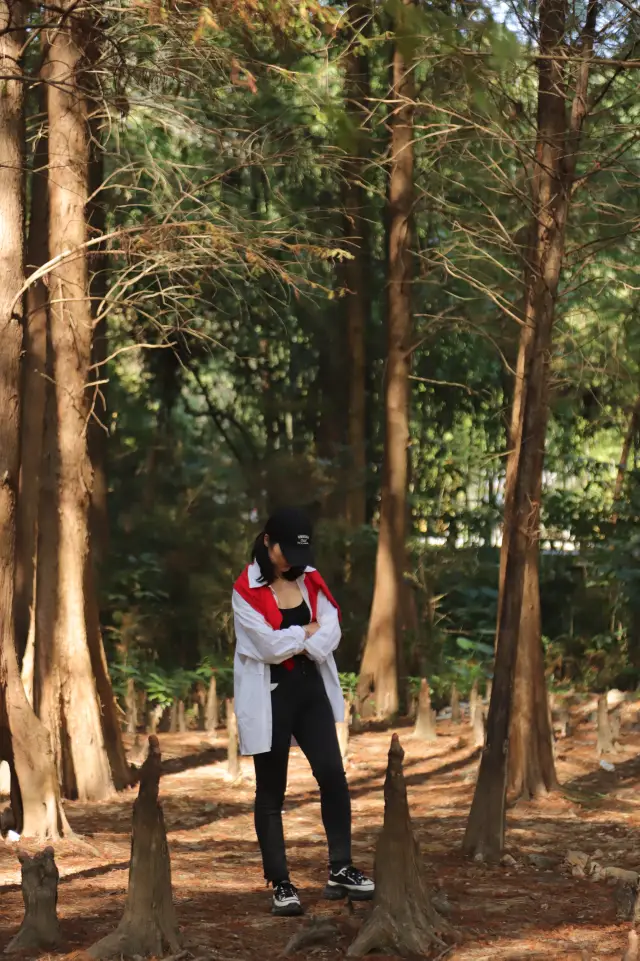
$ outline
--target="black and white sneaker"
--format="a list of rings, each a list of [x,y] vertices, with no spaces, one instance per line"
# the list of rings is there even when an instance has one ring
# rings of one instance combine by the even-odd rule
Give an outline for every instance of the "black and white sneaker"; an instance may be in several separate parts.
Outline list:
[[[343,868],[336,872],[332,871],[324,891],[324,897],[328,900],[341,900],[347,897],[354,901],[368,901],[373,899],[375,890],[375,883],[352,865]]]
[[[287,881],[277,882],[273,884],[273,893],[272,914],[276,916],[285,917],[293,917],[303,915],[303,910],[297,890],[294,885]]]

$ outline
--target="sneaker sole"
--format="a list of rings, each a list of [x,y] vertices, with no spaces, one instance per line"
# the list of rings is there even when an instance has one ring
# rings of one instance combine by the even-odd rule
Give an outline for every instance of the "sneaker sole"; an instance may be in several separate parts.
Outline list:
[[[323,899],[330,901],[336,901],[343,900],[348,898],[353,901],[368,901],[373,900],[375,891],[365,891],[351,890],[345,887],[333,884],[327,884],[323,893]]]
[[[280,907],[273,906],[271,912],[273,916],[280,917],[298,917],[304,915],[304,910],[302,905],[288,905]]]

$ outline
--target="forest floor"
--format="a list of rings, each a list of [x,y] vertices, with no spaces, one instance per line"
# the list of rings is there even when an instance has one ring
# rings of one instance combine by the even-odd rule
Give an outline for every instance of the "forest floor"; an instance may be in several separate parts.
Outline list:
[[[451,907],[450,919],[461,938],[443,957],[457,961],[564,959],[621,959],[631,925],[618,919],[616,882],[573,875],[566,854],[578,851],[603,865],[640,870],[640,731],[635,730],[638,705],[627,705],[619,753],[608,758],[616,770],[601,769],[595,748],[595,724],[586,717],[571,737],[558,742],[558,773],[563,786],[561,794],[538,804],[519,804],[508,811],[507,850],[516,863],[492,867],[464,860],[460,847],[479,762],[468,725],[438,722],[439,741],[429,746],[413,740],[410,728],[398,728],[403,747],[411,813],[430,877],[444,890]],[[218,961],[269,961],[278,957],[305,920],[271,918],[252,821],[252,762],[243,758],[243,780],[232,785],[226,777],[225,741],[205,742],[201,733],[160,736],[165,768],[161,790],[171,854],[175,902],[186,948],[197,957]],[[102,804],[67,803],[68,818],[77,836],[54,846],[61,875],[58,907],[64,941],[59,956],[84,949],[114,928],[122,913],[128,876],[132,790]],[[300,751],[293,749],[285,821],[292,878],[299,887],[309,916],[333,918],[342,935],[333,945],[306,950],[297,956],[325,961],[342,957],[368,905],[356,905],[352,916],[345,905],[327,904],[319,899],[326,872],[326,853],[316,787]],[[390,733],[367,733],[351,738],[348,772],[354,806],[354,859],[365,871],[372,871],[375,841],[383,816],[383,783]],[[16,847],[0,841],[0,952],[20,924],[22,908]]]

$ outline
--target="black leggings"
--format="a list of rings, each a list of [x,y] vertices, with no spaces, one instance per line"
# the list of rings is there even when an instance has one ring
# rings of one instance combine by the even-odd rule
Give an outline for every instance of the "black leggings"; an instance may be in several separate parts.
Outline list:
[[[287,783],[288,761],[292,735],[309,761],[320,790],[321,812],[328,843],[331,868],[337,870],[351,863],[351,811],[350,798],[337,737],[333,714],[322,679],[315,664],[303,656],[295,658],[293,671],[288,671],[282,666],[272,669],[272,683],[277,685],[272,694],[273,735],[271,752],[254,755],[256,779],[255,826],[262,855],[265,878],[270,882],[289,880],[282,821],[282,810]]]

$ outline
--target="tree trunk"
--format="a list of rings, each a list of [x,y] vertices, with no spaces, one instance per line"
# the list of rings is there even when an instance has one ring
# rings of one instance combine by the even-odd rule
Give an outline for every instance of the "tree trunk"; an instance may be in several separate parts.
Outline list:
[[[85,569],[85,617],[90,658],[100,706],[103,735],[113,781],[117,790],[122,790],[131,784],[131,773],[127,758],[123,740],[119,709],[112,688],[102,636],[97,595],[95,587],[95,567],[90,550]]]
[[[459,694],[457,689],[457,685],[454,683],[452,684],[450,701],[451,713],[451,719],[453,723],[460,723],[461,719],[461,715]]]
[[[597,752],[598,756],[606,754],[615,753],[617,749],[614,741],[609,719],[607,694],[605,693],[598,698],[597,722]]]
[[[525,258],[525,325],[522,329],[511,431],[511,454],[508,465],[498,619],[500,625],[506,587],[506,558],[517,515],[515,487],[517,471],[525,442],[533,451],[527,494],[530,504],[532,538],[526,564],[527,591],[538,592],[538,538],[543,465],[548,415],[547,404],[549,368],[555,310],[564,257],[565,237],[582,127],[586,115],[589,72],[597,15],[596,0],[590,0],[582,36],[583,58],[576,69],[575,94],[568,119],[565,98],[567,86],[563,48],[567,12],[562,0],[545,0],[539,7],[541,58],[538,63],[538,127],[532,197],[535,218]],[[517,745],[511,756],[509,780],[515,791],[531,798],[557,787],[546,701],[546,685],[541,647],[540,599],[529,594],[522,608],[523,620],[516,667],[513,734]],[[540,392],[537,416],[525,430],[524,400],[531,390]],[[528,384],[526,372],[541,384]]]
[[[530,535],[528,525],[530,515],[526,492],[530,460],[527,445],[523,444],[516,480],[516,526],[510,538],[505,576],[505,591],[499,626],[493,685],[488,717],[485,748],[482,756],[478,778],[463,843],[465,853],[487,860],[498,860],[502,852],[504,840],[508,738],[513,684],[523,592],[525,567]],[[539,412],[528,396],[525,400],[525,428]]]
[[[59,527],[57,491],[57,421],[54,389],[50,379],[52,372],[50,354],[48,350],[43,447],[39,489],[38,535],[36,575],[36,604],[34,658],[33,705],[36,713],[50,733],[58,779],[65,797],[76,797],[76,784],[69,758],[61,696],[59,671],[54,644],[51,639],[51,626],[56,623],[58,606]]]
[[[479,700],[473,712],[472,719],[473,742],[475,747],[483,747],[485,743],[485,732],[484,709],[482,704]]]
[[[348,391],[348,445],[350,458],[347,481],[346,513],[348,522],[355,528],[366,523],[367,432],[366,339],[370,321],[370,248],[369,227],[365,215],[366,196],[363,184],[364,160],[368,152],[367,134],[370,90],[368,54],[359,37],[368,38],[371,33],[372,8],[370,2],[355,2],[349,6],[347,13],[349,24],[349,46],[344,60],[345,78],[344,92],[346,113],[353,129],[353,149],[343,165],[342,200],[344,211],[344,234],[353,244],[351,251],[353,259],[344,261],[344,281],[347,292],[345,303],[349,362]]]
[[[26,296],[26,315],[23,334],[21,445],[20,483],[18,500],[15,614],[17,653],[21,663],[29,642],[33,648],[35,637],[35,613],[34,602],[39,494],[38,494],[43,444],[48,310],[48,295],[46,286],[42,278],[29,285]],[[38,93],[39,112],[42,126],[35,146],[31,179],[31,195],[27,255],[27,276],[48,261],[48,142],[46,128],[46,87],[41,83]]]
[[[509,537],[513,528],[515,505],[515,482],[522,441],[523,413],[523,403],[526,387],[525,378],[530,360],[534,337],[534,327],[527,315],[527,297],[533,281],[533,262],[535,254],[536,232],[535,220],[530,226],[527,246],[523,254],[524,264],[524,285],[525,291],[523,315],[523,324],[521,328],[512,403],[511,418],[508,441],[508,453],[506,470],[502,536],[500,555],[498,604],[496,627],[496,644],[497,642],[497,626],[500,622],[501,610],[504,594],[504,583]]]
[[[348,720],[336,723],[336,730],[341,756],[344,762],[347,759],[349,746],[349,724]]]
[[[197,729],[204,732],[206,731],[206,710],[207,690],[204,684],[200,683],[197,683],[195,688],[194,699],[194,707],[196,708],[197,722]]]
[[[551,732],[549,728],[546,683],[542,652],[538,564],[538,540],[530,545],[526,568],[510,730],[508,787],[515,797],[530,799],[546,794],[557,786]],[[534,319],[527,310],[527,301],[525,296],[525,322],[521,330],[513,403],[506,480],[503,531],[500,559],[498,610],[498,624],[504,595],[504,577],[510,536],[514,523],[514,502],[516,473],[521,453],[523,422],[523,400],[526,389],[526,374],[529,368],[535,333]],[[533,223],[525,256],[525,291],[529,292],[534,281],[533,260],[535,253],[536,231]],[[540,468],[540,489],[534,503],[540,503],[542,471]],[[550,736],[545,739],[545,730]]]
[[[101,383],[94,390],[90,401],[95,415],[90,420],[87,438],[92,471],[92,483],[89,522],[89,547],[85,570],[85,612],[89,649],[102,715],[103,734],[114,784],[119,791],[131,784],[131,774],[124,746],[117,703],[113,693],[103,644],[98,597],[99,573],[108,548],[107,472],[106,465],[108,432],[106,395],[108,385]],[[106,380],[107,372],[104,366],[108,351],[107,327],[103,301],[107,293],[106,270],[107,256],[103,249],[94,248],[91,257],[92,268],[89,293],[94,330],[92,344],[93,383]],[[105,233],[106,221],[104,194],[100,192],[104,178],[104,153],[101,146],[101,133],[99,127],[100,107],[91,100],[91,108],[94,115],[91,119],[91,149],[89,167],[89,181],[91,201],[87,210],[88,225],[92,238]]]
[[[560,276],[566,219],[566,201],[563,187],[565,127],[565,85],[560,54],[564,33],[565,6],[561,0],[543,0],[540,9],[540,46],[544,57],[539,61],[538,134],[534,196],[538,221],[532,282],[527,293],[526,318],[533,326],[533,341],[525,359],[522,402],[522,440],[515,475],[511,529],[506,532],[507,550],[502,601],[499,617],[493,688],[487,724],[486,742],[463,844],[464,852],[490,860],[499,860],[504,842],[508,742],[517,651],[527,562],[539,532],[539,491],[547,418],[548,373],[555,303]]]
[[[163,705],[152,705],[148,711],[147,724],[147,733],[152,734],[156,734],[161,721],[166,709]]]
[[[516,797],[528,800],[547,795],[558,787],[554,761],[553,734],[551,726],[541,636],[540,598],[538,562],[538,544],[536,539],[530,547],[526,562],[522,609],[509,738],[508,790]]]
[[[609,715],[609,722],[613,744],[617,745],[621,732],[622,726],[622,718],[621,709],[618,707],[611,711]]]
[[[169,733],[174,734],[178,733],[178,702],[175,698],[171,704],[170,712],[170,716]]]
[[[209,733],[216,734],[219,713],[218,707],[216,676],[212,672],[207,695],[205,724],[206,730]]]
[[[392,101],[400,102],[393,111],[389,189],[388,265],[388,344],[385,385],[385,425],[384,474],[381,498],[379,535],[372,607],[361,667],[358,695],[362,703],[372,688],[377,717],[388,718],[396,714],[399,706],[398,687],[398,661],[402,642],[400,624],[407,512],[407,461],[409,441],[409,379],[412,325],[411,286],[411,223],[414,189],[413,179],[414,159],[413,139],[414,87],[411,63],[406,61],[399,42],[394,48]],[[412,0],[403,0],[403,6],[413,6]]]
[[[430,692],[428,682],[424,677],[421,682],[418,706],[417,719],[414,731],[414,736],[418,739],[428,742],[434,742],[437,740],[436,727],[436,718],[435,711],[431,708]]]
[[[25,950],[47,952],[56,947],[61,939],[56,909],[57,905],[59,873],[54,858],[54,849],[48,846],[44,851],[32,857],[25,853],[18,854],[21,865],[21,884],[25,910],[25,916],[18,932],[5,949],[7,954]]]
[[[473,726],[476,712],[480,703],[478,691],[478,681],[476,678],[473,682],[469,698],[469,720],[471,725]]]
[[[126,729],[128,734],[136,734],[138,725],[137,716],[137,708],[135,684],[133,678],[128,678],[125,698],[126,710]]]
[[[27,699],[32,707],[34,703],[35,661],[35,605],[33,603],[26,649],[22,660],[21,671],[21,678]]]
[[[0,759],[8,762],[11,772],[11,797],[16,829],[23,837],[57,838],[62,830],[69,830],[60,803],[57,779],[48,734],[36,717],[26,698],[20,676],[16,652],[14,610],[17,507],[20,458],[20,360],[23,314],[20,293],[24,280],[23,231],[23,106],[24,88],[21,71],[23,11],[19,3],[9,4],[1,0],[0,5],[0,73],[5,78],[0,86],[0,197],[2,201],[2,217],[0,221],[0,404]]]
[[[226,704],[226,715],[228,742],[228,773],[231,778],[236,779],[240,776],[241,770],[240,762],[238,752],[238,744],[237,721],[233,699],[227,699]]]
[[[614,493],[614,504],[618,503],[622,496],[626,474],[628,469],[628,461],[630,456],[634,441],[637,435],[640,422],[640,395],[638,395],[631,414],[627,430],[623,442],[616,478]],[[614,516],[614,523],[617,518]]]
[[[180,948],[177,922],[172,897],[171,864],[162,809],[158,801],[161,766],[160,750],[157,738],[151,736],[149,740],[149,754],[140,771],[140,790],[133,811],[132,839],[128,893],[123,917],[116,931],[90,947],[87,953],[94,959],[150,957],[159,958],[165,956],[167,948],[174,955]]]
[[[384,789],[385,805],[383,829],[377,841],[375,857],[375,892],[373,909],[347,953],[348,957],[361,957],[370,953],[406,956],[431,957],[435,949],[447,948],[441,937],[448,932],[448,926],[439,916],[433,907],[422,856],[414,834],[408,805],[406,785],[403,770],[404,754],[397,735],[392,737]]]
[[[178,730],[180,734],[186,733],[187,729],[185,710],[185,703],[183,699],[178,700]]]
[[[92,472],[87,443],[87,432],[91,414],[87,385],[91,382],[92,328],[86,250],[82,249],[87,240],[86,204],[88,199],[89,137],[87,102],[85,91],[88,60],[83,45],[90,39],[91,23],[86,10],[69,0],[62,4],[63,23],[52,30],[47,64],[49,128],[49,161],[57,176],[49,179],[50,235],[50,256],[62,258],[51,272],[50,291],[51,339],[56,421],[58,544],[56,618],[49,626],[49,642],[53,646],[52,658],[57,667],[71,761],[73,765],[78,797],[82,800],[100,800],[110,795],[114,787],[103,735],[98,696],[92,668],[85,617],[85,579],[89,553],[89,512],[92,484]]]
[[[557,787],[552,734],[550,726],[542,644],[539,585],[539,545],[537,537],[530,545],[527,559],[511,718],[508,781],[509,790],[517,798],[531,799],[546,795]],[[529,310],[528,322],[522,329],[512,415],[510,455],[508,459],[503,534],[500,563],[500,579],[498,609],[500,613],[504,591],[504,568],[510,535],[514,522],[515,469],[520,457],[522,442],[523,397],[526,390],[525,375],[531,356],[536,319]],[[531,438],[531,443],[537,444],[538,462],[533,471],[535,488],[530,497],[539,518],[539,508],[542,492],[542,475],[546,429],[546,417],[537,426],[537,436]],[[532,270],[527,270],[526,279],[529,291],[533,282]],[[551,350],[551,341],[544,349]]]
[[[92,402],[95,415],[90,421],[88,435],[89,453],[93,471],[93,484],[91,492],[90,522],[92,559],[98,575],[108,549],[109,532],[107,498],[108,490],[107,467],[108,420],[107,395],[108,391],[106,361],[108,354],[108,335],[106,314],[103,302],[107,293],[107,256],[103,249],[94,248],[91,255],[90,293],[91,311],[94,323],[94,332],[92,345],[93,383],[99,382],[99,386],[93,388]],[[104,171],[104,153],[101,142],[102,138],[98,122],[101,116],[99,104],[92,102],[93,116],[91,126],[92,136],[89,175],[91,200],[87,212],[89,229],[92,237],[104,235],[106,228],[106,210],[103,191]]]

